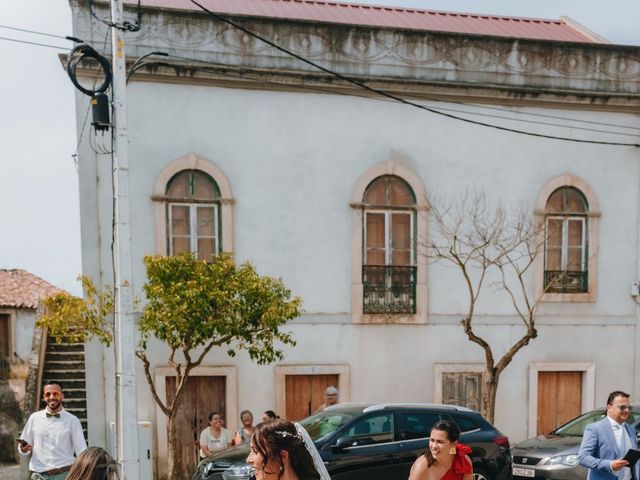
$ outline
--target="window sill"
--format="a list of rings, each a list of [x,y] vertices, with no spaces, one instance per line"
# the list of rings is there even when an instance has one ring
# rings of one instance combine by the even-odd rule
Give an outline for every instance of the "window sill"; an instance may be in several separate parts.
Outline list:
[[[592,292],[576,293],[545,293],[540,300],[541,302],[548,303],[596,303],[596,297],[595,292],[591,291]]]
[[[426,316],[415,314],[355,314],[351,317],[353,318],[353,323],[362,324],[422,324],[426,323]]]

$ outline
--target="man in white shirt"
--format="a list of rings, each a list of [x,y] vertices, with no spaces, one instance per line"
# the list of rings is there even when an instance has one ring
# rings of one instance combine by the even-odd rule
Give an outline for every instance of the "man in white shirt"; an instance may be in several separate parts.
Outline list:
[[[637,442],[636,431],[633,426],[627,423],[632,409],[630,402],[630,395],[621,391],[614,391],[609,395],[606,408],[606,416],[603,420],[591,424],[586,427],[578,455],[578,463],[589,468],[588,480],[640,480],[639,462],[632,468],[628,468],[628,462],[623,458],[629,449],[637,449]]]
[[[64,480],[77,455],[87,448],[81,424],[78,418],[65,410],[62,405],[64,398],[63,390],[60,384],[56,382],[47,382],[44,386],[43,396],[46,403],[46,409],[34,413],[30,416],[18,440],[18,452],[24,456],[31,454],[29,468],[32,473],[31,480]]]

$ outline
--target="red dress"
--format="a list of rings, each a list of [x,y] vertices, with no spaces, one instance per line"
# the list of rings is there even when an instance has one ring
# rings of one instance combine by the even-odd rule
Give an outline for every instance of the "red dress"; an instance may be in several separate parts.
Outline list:
[[[465,474],[472,474],[472,465],[466,456],[472,451],[471,448],[464,444],[458,443],[456,446],[456,453],[454,457],[450,468],[440,480],[462,480]]]

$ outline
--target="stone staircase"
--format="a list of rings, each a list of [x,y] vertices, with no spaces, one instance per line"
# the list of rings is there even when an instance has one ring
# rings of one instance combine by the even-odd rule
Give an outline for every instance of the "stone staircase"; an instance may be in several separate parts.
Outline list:
[[[42,373],[42,382],[56,380],[62,385],[64,392],[64,400],[63,404],[65,409],[79,418],[82,424],[85,436],[87,438],[87,411],[84,343],[75,343],[67,342],[57,343],[53,337],[48,337]],[[40,399],[41,409],[45,408],[44,400]]]

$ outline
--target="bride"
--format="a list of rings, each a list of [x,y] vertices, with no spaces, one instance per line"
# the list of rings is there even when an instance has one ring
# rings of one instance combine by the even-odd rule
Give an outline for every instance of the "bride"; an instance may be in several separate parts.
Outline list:
[[[254,468],[256,480],[331,480],[320,456],[314,444],[306,431],[301,425],[278,419],[273,421],[260,423],[255,428],[251,437],[250,452],[246,462]]]

